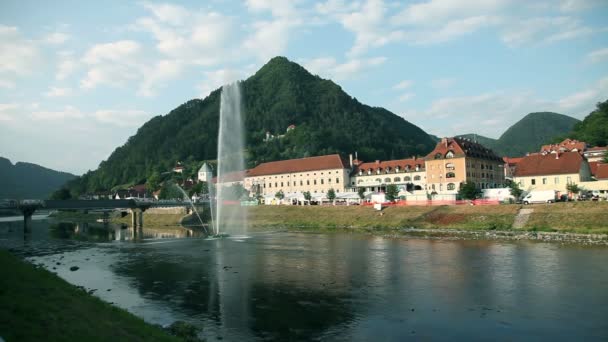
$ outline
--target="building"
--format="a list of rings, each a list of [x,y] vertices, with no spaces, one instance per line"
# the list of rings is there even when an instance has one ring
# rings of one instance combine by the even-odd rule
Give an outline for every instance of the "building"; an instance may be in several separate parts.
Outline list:
[[[213,177],[212,182],[213,184],[226,187],[226,186],[239,185],[243,185],[245,178],[248,173],[248,169],[243,171],[239,171],[229,172],[225,174],[221,175],[221,177]]]
[[[495,188],[503,187],[505,182],[504,165],[503,159],[499,157],[491,150],[480,144],[464,138],[455,137],[453,138],[443,138],[437,144],[434,150],[425,157],[426,181],[426,189],[429,193],[446,194],[455,194],[459,191],[461,183],[472,182],[480,189]]]
[[[519,157],[520,158],[503,157],[504,165],[504,174],[505,180],[507,180],[512,181],[514,176],[517,165],[521,160],[523,158]]]
[[[550,144],[542,146],[540,152],[543,153],[568,152],[577,152],[582,154],[587,148],[587,143],[576,140],[567,138],[558,144]]]
[[[583,154],[588,161],[589,162],[603,161],[608,152],[608,147],[604,146],[605,147],[594,147],[586,149]]]
[[[209,183],[213,177],[213,173],[212,170],[206,162],[201,166],[201,167],[198,172],[198,177],[197,177],[199,182],[205,182]]]
[[[567,193],[567,185],[571,183],[579,184],[591,180],[591,174],[589,164],[579,152],[558,152],[554,153],[535,154],[524,157],[518,164],[515,174],[514,181],[519,184],[521,188],[527,191],[536,190],[556,190],[562,193]]]
[[[181,162],[177,162],[173,169],[171,170],[175,173],[183,173],[184,169],[184,167]]]
[[[426,184],[425,163],[424,159],[412,158],[408,159],[382,161],[376,160],[375,162],[363,163],[357,163],[354,167],[350,179],[350,186],[353,191],[357,191],[359,188],[363,188],[367,191],[385,191],[387,185],[392,184],[396,184],[401,191],[408,191],[423,190]]]
[[[337,154],[263,163],[249,170],[245,178],[244,187],[252,193],[258,193],[265,196],[273,195],[281,191],[287,196],[288,194],[301,193],[308,191],[312,194],[317,193],[325,193],[332,188],[338,193],[345,192],[349,184],[349,176],[351,169],[350,165],[346,162]]]

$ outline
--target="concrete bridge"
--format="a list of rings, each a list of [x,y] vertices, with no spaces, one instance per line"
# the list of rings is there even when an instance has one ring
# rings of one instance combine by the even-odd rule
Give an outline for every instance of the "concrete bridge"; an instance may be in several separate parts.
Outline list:
[[[0,209],[19,210],[24,216],[24,230],[28,232],[31,228],[31,218],[36,210],[80,210],[86,212],[90,210],[96,210],[103,211],[106,215],[110,211],[118,209],[128,209],[132,216],[132,227],[143,227],[143,212],[148,209],[154,207],[189,207],[191,202],[173,201],[142,201],[130,199],[124,200],[25,200],[21,201],[13,200],[6,200],[0,201]]]

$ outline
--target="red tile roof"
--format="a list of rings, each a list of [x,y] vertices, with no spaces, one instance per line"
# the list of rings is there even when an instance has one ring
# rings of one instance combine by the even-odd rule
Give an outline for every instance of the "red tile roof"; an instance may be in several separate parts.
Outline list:
[[[598,163],[596,171],[592,174],[596,177],[595,178],[599,180],[608,179],[608,164],[606,163]]]
[[[561,174],[568,174],[579,173],[581,166],[581,164],[584,160],[582,156],[577,152],[563,152],[565,153],[545,154],[547,155],[537,154],[526,156],[518,164],[515,173],[515,177],[548,175]]]
[[[599,161],[591,161],[593,162],[589,162],[590,171],[592,176],[595,176],[596,172],[597,172],[598,166],[601,162]]]
[[[499,157],[491,150],[478,143],[466,138],[455,137],[453,138],[442,138],[440,142],[438,142],[434,150],[427,155],[425,159],[430,160],[437,159],[434,157],[440,153],[443,159],[446,155],[450,150],[454,153],[454,157],[469,157],[499,161],[503,160]]]
[[[424,163],[424,159],[417,159],[412,158],[408,159],[393,160],[385,161],[381,161],[362,163],[356,166],[353,171],[353,174],[358,173],[361,169],[361,171],[366,172],[370,169],[373,173],[379,168],[382,172],[388,168],[391,170],[395,170],[396,166],[400,168],[400,171],[405,170],[409,166],[410,170],[415,170],[416,166],[419,166],[420,170],[424,170],[425,165]]]
[[[348,169],[347,165],[337,153],[332,155],[329,155],[279,161],[263,163],[249,170],[248,177],[269,175],[300,172],[331,169]]]
[[[550,152],[554,151],[565,152],[569,152],[575,150],[581,153],[586,149],[586,143],[576,140],[570,139],[566,139],[558,144],[554,144],[544,145],[541,148],[541,152]]]
[[[516,157],[512,158],[508,157],[503,157],[503,161],[510,166],[515,166],[524,158],[522,157]]]

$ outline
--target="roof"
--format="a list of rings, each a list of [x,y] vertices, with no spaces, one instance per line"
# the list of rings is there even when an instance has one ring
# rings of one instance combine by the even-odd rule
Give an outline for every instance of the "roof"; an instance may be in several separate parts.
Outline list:
[[[311,171],[331,169],[347,169],[347,165],[338,154],[329,155],[287,160],[263,163],[249,170],[248,177],[290,173]]]
[[[201,167],[198,172],[212,172],[212,171],[208,164],[205,162]]]
[[[608,179],[608,164],[606,163],[598,163],[596,168],[595,173],[591,173],[595,176],[595,178],[599,180],[604,179]]]
[[[353,174],[357,173],[360,171],[368,172],[366,171],[370,170],[373,172],[379,169],[382,171],[387,169],[394,170],[398,167],[402,170],[406,169],[409,166],[410,169],[415,169],[416,166],[419,166],[421,170],[425,168],[424,159],[419,159],[411,158],[409,159],[392,160],[386,161],[381,161],[362,163],[356,165],[353,171]]]
[[[582,156],[577,152],[563,152],[565,153],[544,154],[535,154],[524,157],[518,164],[515,173],[515,177],[534,176],[564,174],[570,174],[579,173],[581,166],[581,164],[584,160]]]
[[[558,144],[554,144],[544,145],[541,148],[541,152],[553,152],[551,151],[568,152],[575,150],[579,152],[583,152],[586,148],[586,143],[576,140],[570,139],[566,139]]]
[[[455,157],[468,157],[484,159],[498,161],[502,161],[502,158],[498,157],[493,151],[480,144],[469,139],[458,137],[451,138],[443,138],[438,142],[433,151],[432,151],[424,158],[428,160],[439,159],[443,159],[449,151],[453,152]],[[441,158],[436,158],[437,155],[441,155]]]
[[[512,157],[514,158],[508,157],[502,157],[503,161],[510,166],[515,166],[524,158],[522,157]]]

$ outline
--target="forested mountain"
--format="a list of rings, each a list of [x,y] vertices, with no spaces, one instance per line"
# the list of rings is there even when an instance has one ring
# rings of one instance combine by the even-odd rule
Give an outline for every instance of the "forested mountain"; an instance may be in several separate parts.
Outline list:
[[[608,146],[608,100],[598,103],[596,109],[587,116],[585,117],[583,121],[577,123],[569,136],[580,141],[584,141],[592,146]]]
[[[460,136],[476,140],[483,145],[491,149],[499,155],[513,157],[522,156],[529,152],[535,152],[540,150],[541,146],[553,141],[557,138],[568,134],[580,121],[572,117],[561,114],[549,112],[538,112],[534,113],[530,113],[509,128],[501,135],[499,139],[494,139],[478,135],[470,134]]]
[[[421,129],[385,109],[365,105],[348,95],[335,83],[311,74],[299,65],[283,57],[275,57],[252,76],[241,83],[246,128],[247,162],[249,167],[268,161],[336,153],[344,155],[357,151],[360,159],[365,160],[400,158],[428,153],[435,145],[433,140]],[[74,194],[102,190],[121,184],[142,182],[153,173],[169,170],[177,161],[212,160],[216,158],[218,124],[221,89],[217,89],[203,100],[192,100],[178,107],[165,116],[157,116],[146,123],[94,171],[88,173],[68,185]],[[266,132],[276,137],[265,142]],[[290,125],[295,125],[295,129],[285,132]]]
[[[0,157],[0,199],[10,198],[13,199],[46,199],[51,193],[59,188],[68,181],[74,179],[76,176],[69,173],[56,171],[31,163],[18,162],[14,165],[6,158]]]

